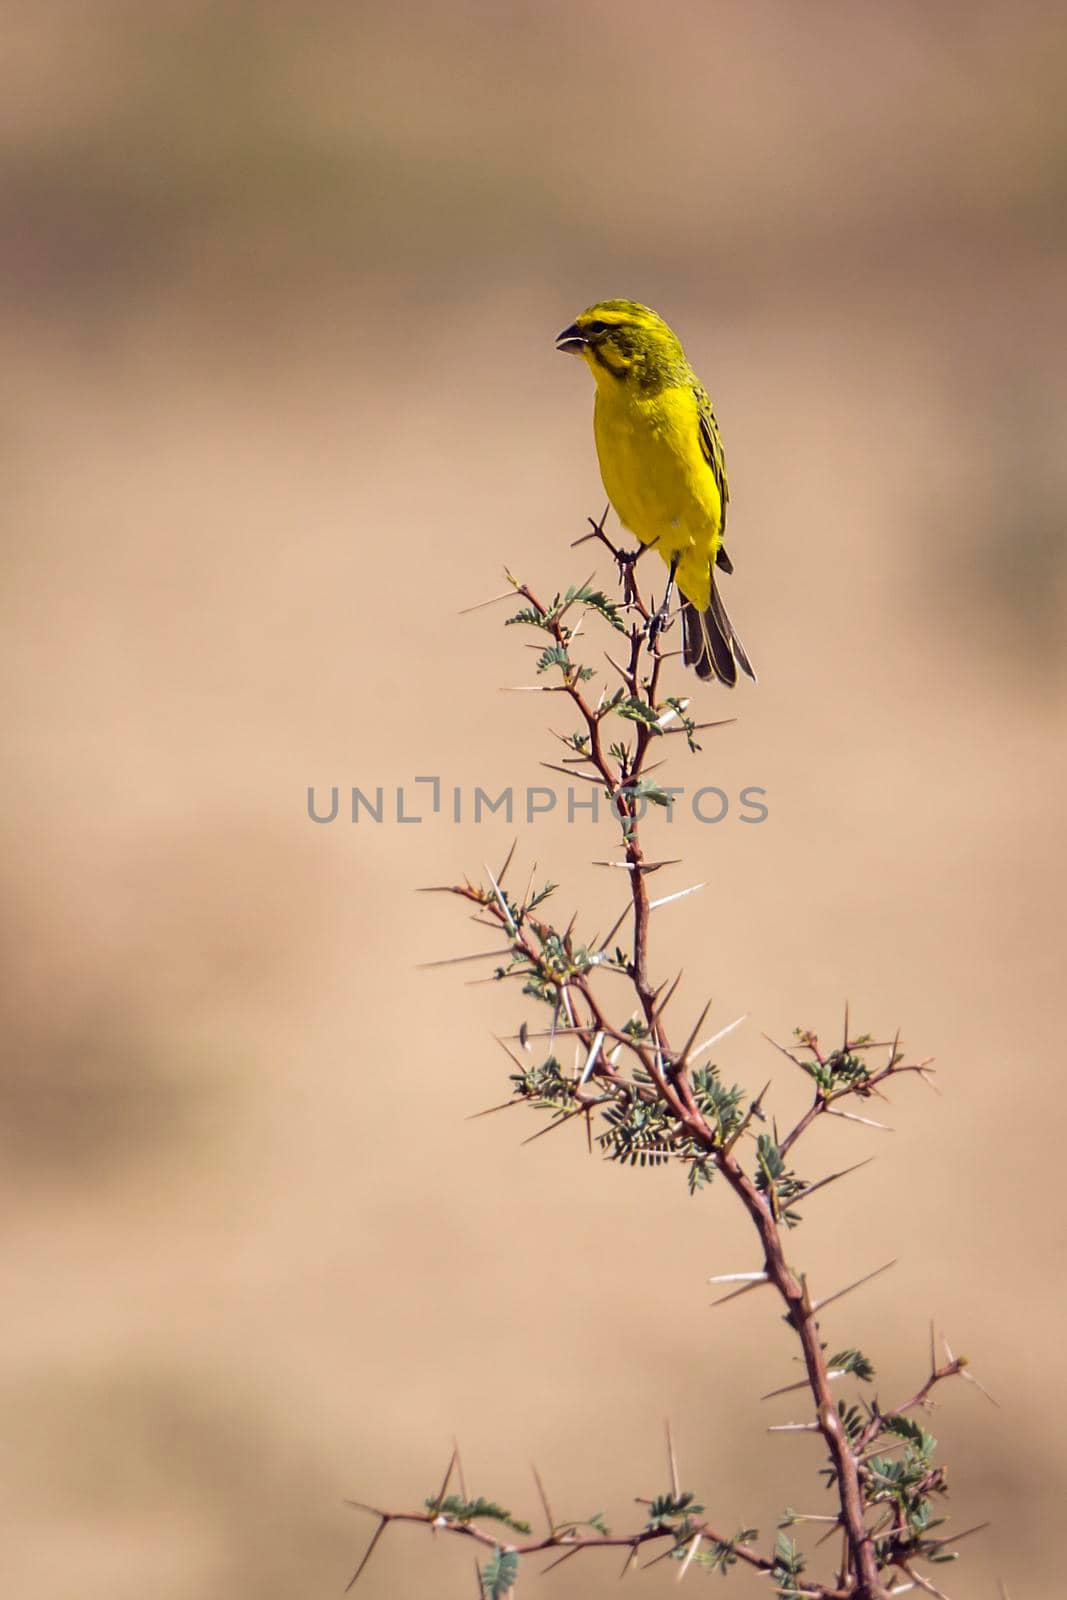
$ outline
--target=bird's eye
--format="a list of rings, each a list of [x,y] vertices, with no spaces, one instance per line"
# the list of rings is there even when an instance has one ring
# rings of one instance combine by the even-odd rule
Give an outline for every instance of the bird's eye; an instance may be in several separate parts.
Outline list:
[[[588,335],[599,336],[607,333],[608,329],[606,324],[601,321],[592,321],[586,325],[586,332]]]

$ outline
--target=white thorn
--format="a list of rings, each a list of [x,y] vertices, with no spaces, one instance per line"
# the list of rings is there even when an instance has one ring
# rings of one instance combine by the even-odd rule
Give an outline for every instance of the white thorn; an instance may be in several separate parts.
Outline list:
[[[505,900],[492,872],[485,863],[485,869],[487,873],[497,900],[503,913],[510,931],[513,936],[517,933],[517,929]]]
[[[604,1038],[604,1031],[598,1031],[593,1042],[578,1085],[580,1087],[585,1084],[592,1072]]]
[[[848,1112],[828,1107],[825,1114],[865,1125],[884,1131],[895,1131],[886,1124]]]
[[[662,727],[679,715],[685,713],[690,703],[689,698],[680,700],[677,708],[673,707],[669,707],[660,717],[656,719],[656,725]]]
[[[649,906],[649,911],[659,908],[703,889],[707,885],[700,883],[656,900],[650,901]]]
[[[681,1582],[685,1575],[696,1553],[703,1536],[702,1532],[697,1532],[694,1536],[690,1546],[677,1577],[676,1581]]]
[[[748,1014],[744,1014],[707,1039],[690,1054],[689,1060],[690,1066],[702,1054],[738,1028],[748,1019]]]

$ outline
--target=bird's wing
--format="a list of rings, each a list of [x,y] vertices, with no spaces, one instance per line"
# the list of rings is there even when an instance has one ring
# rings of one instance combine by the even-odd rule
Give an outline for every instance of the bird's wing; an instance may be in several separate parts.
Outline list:
[[[701,448],[714,476],[722,504],[722,531],[725,532],[727,503],[730,498],[726,471],[724,449],[710,398],[702,385],[696,384],[693,389],[698,408],[700,441]]]
[[[729,491],[725,463],[724,449],[710,398],[703,386],[697,383],[693,391],[697,404],[699,420],[699,435],[702,452],[711,470],[719,492],[721,508],[721,524],[719,541],[715,556],[715,565],[727,573],[733,572],[732,563],[723,542],[726,526]]]

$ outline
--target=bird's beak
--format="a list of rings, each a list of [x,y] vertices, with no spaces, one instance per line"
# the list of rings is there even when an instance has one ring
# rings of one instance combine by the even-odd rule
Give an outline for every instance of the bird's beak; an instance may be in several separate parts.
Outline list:
[[[581,333],[576,323],[572,324],[561,332],[554,343],[557,350],[564,353],[576,354],[582,354],[587,346],[587,341]]]

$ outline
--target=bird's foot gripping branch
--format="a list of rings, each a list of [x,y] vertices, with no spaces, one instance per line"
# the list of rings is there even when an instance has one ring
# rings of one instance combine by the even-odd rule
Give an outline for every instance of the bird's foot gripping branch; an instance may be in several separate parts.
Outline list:
[[[644,1561],[674,1563],[677,1578],[748,1568],[763,1575],[777,1596],[830,1600],[876,1600],[910,1591],[944,1594],[931,1574],[955,1559],[959,1538],[944,1529],[945,1471],[922,1421],[938,1385],[957,1376],[971,1380],[964,1359],[931,1347],[929,1371],[913,1395],[887,1407],[875,1396],[873,1362],[823,1315],[885,1267],[816,1293],[796,1260],[794,1239],[813,1197],[857,1171],[856,1165],[816,1177],[799,1165],[801,1143],[815,1124],[830,1116],[869,1125],[868,1106],[891,1079],[929,1076],[929,1062],[907,1060],[897,1040],[877,1041],[846,1026],[834,1047],[803,1031],[780,1053],[808,1082],[811,1101],[784,1133],[768,1106],[769,1083],[754,1094],[722,1077],[709,1054],[735,1023],[705,1035],[708,1004],[674,1029],[683,1009],[678,983],[654,973],[648,940],[656,910],[691,890],[652,895],[649,880],[675,863],[645,858],[639,800],[663,794],[653,761],[677,734],[695,752],[699,730],[719,725],[693,721],[686,702],[662,692],[663,636],[647,628],[652,610],[637,589],[633,565],[623,562],[624,596],[617,602],[588,581],[543,601],[528,584],[510,580],[520,604],[507,623],[541,633],[536,686],[562,697],[577,724],[561,737],[567,774],[579,773],[609,796],[618,830],[619,857],[599,864],[625,873],[626,905],[606,936],[555,925],[547,909],[554,885],[513,879],[515,846],[497,873],[439,889],[464,901],[500,941],[486,955],[500,981],[517,980],[534,1010],[503,1043],[509,1059],[510,1098],[501,1106],[524,1105],[544,1119],[534,1137],[576,1124],[588,1149],[632,1167],[677,1166],[692,1194],[718,1181],[743,1208],[755,1236],[749,1271],[725,1271],[711,1280],[722,1289],[716,1306],[761,1290],[795,1334],[804,1376],[763,1396],[793,1395],[794,1417],[769,1431],[816,1433],[823,1443],[822,1506],[808,1513],[785,1509],[773,1534],[726,1527],[682,1483],[670,1444],[668,1479],[621,1531],[597,1513],[560,1517],[536,1475],[544,1531],[468,1490],[456,1450],[436,1491],[413,1511],[363,1506],[378,1522],[353,1583],[392,1523],[419,1523],[481,1547],[480,1585],[489,1600],[509,1595],[531,1557],[550,1556],[549,1566],[596,1552],[621,1554],[623,1572]],[[607,658],[617,682],[595,689],[596,672],[576,657],[587,626],[605,629],[618,643]],[[589,537],[620,556],[597,523]],[[814,1488],[797,1492],[798,1504],[814,1501]]]

